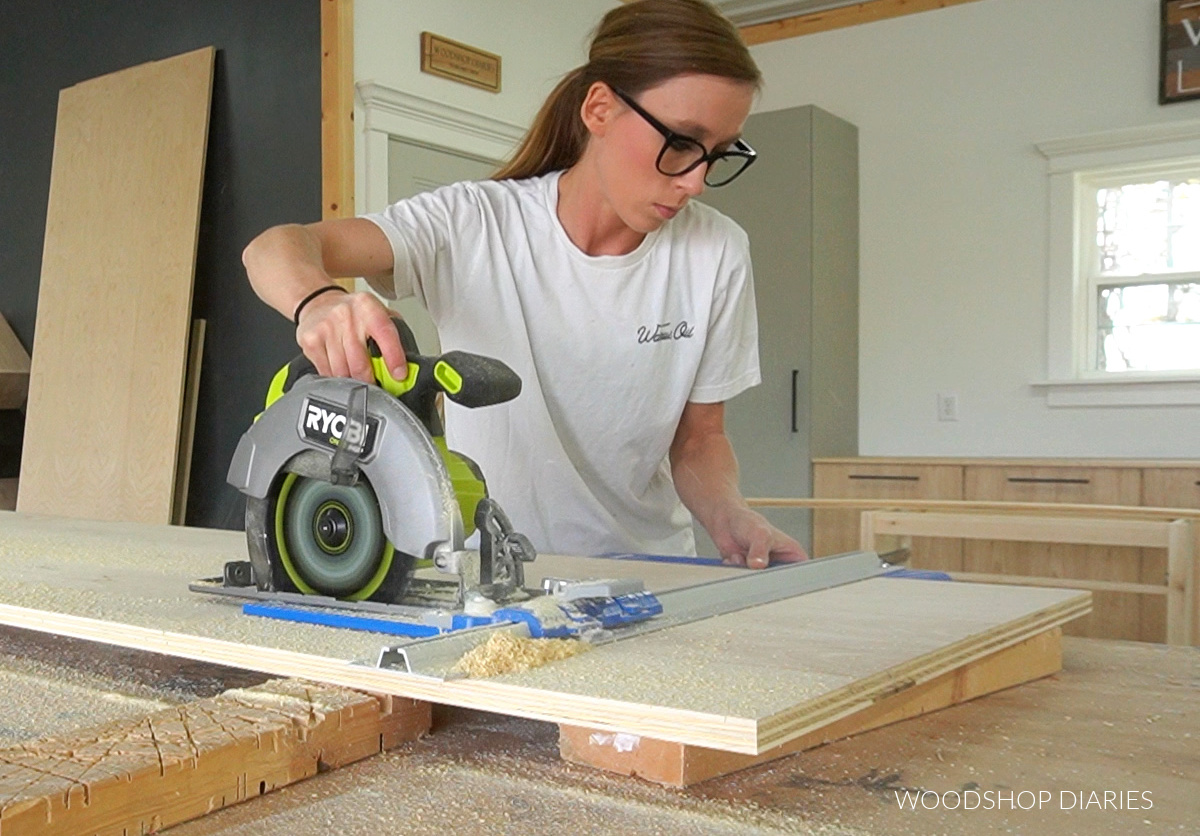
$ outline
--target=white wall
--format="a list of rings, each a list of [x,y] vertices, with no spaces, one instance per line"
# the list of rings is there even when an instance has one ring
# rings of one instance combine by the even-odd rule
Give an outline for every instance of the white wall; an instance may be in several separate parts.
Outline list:
[[[1200,407],[1050,408],[1030,383],[1047,377],[1047,165],[1033,144],[1048,139],[1200,117],[1200,102],[1157,105],[1158,0],[980,0],[954,7],[753,47],[767,81],[759,111],[813,103],[856,124],[860,130],[861,247],[860,452],[865,455],[932,455],[1200,457]],[[936,421],[936,394],[957,393],[961,420],[955,423]]]
[[[1049,408],[1031,383],[1047,377],[1047,166],[1033,144],[1048,139],[1200,117],[1200,102],[1157,105],[1158,0],[979,0],[964,5],[753,47],[767,80],[759,111],[813,103],[859,125],[861,173],[860,451],[865,455],[935,455],[1200,457],[1200,407]],[[590,29],[617,0],[356,0],[355,76],[514,125],[526,126],[560,74],[583,62]],[[503,56],[503,91],[497,95],[419,72],[419,33],[425,29]],[[936,421],[936,394],[958,394],[960,421]]]
[[[355,0],[355,81],[372,80],[398,90],[515,125],[527,126],[560,76],[586,61],[586,49],[590,34],[604,12],[618,4],[616,0],[440,0]],[[502,92],[493,93],[420,72],[420,32],[431,32],[502,56]]]
[[[355,0],[354,74],[358,90],[355,107],[356,132],[356,212],[381,211],[393,198],[388,175],[400,161],[392,159],[393,149],[412,147],[390,141],[396,136],[412,143],[494,162],[507,159],[549,92],[564,73],[586,62],[587,45],[593,28],[616,0],[576,0],[570,3],[539,0]],[[420,33],[427,31],[501,56],[501,92],[493,93],[420,71]],[[409,321],[423,346],[438,346],[434,325],[414,299],[391,303]],[[441,171],[461,170],[465,162],[446,155],[439,162]]]

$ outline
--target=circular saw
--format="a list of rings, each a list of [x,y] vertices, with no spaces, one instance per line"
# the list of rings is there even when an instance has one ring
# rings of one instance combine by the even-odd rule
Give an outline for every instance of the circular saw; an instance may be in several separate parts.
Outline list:
[[[484,476],[473,461],[447,447],[436,400],[440,394],[470,409],[503,403],[519,395],[521,379],[500,360],[455,350],[436,357],[420,355],[409,327],[394,318],[407,359],[407,376],[399,381],[390,374],[374,341],[367,342],[376,384],[344,378],[318,376],[312,363],[301,355],[283,367],[271,382],[264,410],[238,443],[227,480],[247,496],[246,527],[250,561],[227,565],[227,583],[255,587],[262,592],[326,596],[351,601],[398,602],[405,596],[419,561],[428,560],[442,572],[458,575],[458,599],[477,592],[496,602],[523,593],[523,564],[536,556],[528,540],[514,530],[500,506],[488,497]],[[466,552],[463,541],[479,528],[479,552]]]

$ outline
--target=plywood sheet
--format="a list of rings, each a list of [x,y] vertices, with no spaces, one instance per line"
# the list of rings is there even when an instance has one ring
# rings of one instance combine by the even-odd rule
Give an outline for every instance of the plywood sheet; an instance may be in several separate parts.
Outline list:
[[[173,501],[172,522],[177,525],[185,524],[197,414],[199,399],[199,388],[207,321],[203,319],[195,319],[192,324],[188,350],[187,367],[183,402],[181,408],[181,420]]]
[[[560,754],[567,760],[678,787],[688,786],[886,725],[934,711],[1061,671],[1062,666],[1061,629],[1056,628],[1031,637],[1023,642],[946,673],[919,686],[907,688],[863,710],[755,756],[565,726],[560,727]]]
[[[80,83],[60,93],[18,501],[19,510],[96,519],[168,522],[171,515],[210,101],[214,50],[207,48]]]
[[[232,603],[187,592],[189,579],[218,573],[224,560],[241,558],[245,547],[237,533],[62,521],[0,513],[0,622],[8,624],[415,698],[755,755],[869,706],[879,700],[1019,642],[1086,611],[1090,595],[1072,591],[894,579],[874,579],[665,630],[598,649],[542,669],[485,680],[436,680],[354,663],[373,660],[388,637],[248,618]],[[638,576],[665,565],[542,556],[534,566],[551,575]],[[709,574],[742,570],[666,566],[686,586]]]

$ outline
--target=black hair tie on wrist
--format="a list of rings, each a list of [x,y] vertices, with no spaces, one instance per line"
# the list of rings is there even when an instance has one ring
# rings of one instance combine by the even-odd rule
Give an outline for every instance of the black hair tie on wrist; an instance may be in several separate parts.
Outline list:
[[[344,293],[348,293],[347,289],[337,284],[329,284],[318,289],[312,292],[299,302],[295,310],[293,318],[294,324],[298,327],[300,323],[300,316],[303,310],[312,300],[325,293],[331,291],[339,291]]]

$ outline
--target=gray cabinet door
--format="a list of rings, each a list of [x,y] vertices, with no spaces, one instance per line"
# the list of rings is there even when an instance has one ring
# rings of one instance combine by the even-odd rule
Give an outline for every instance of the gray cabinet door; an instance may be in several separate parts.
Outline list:
[[[735,219],[750,237],[756,290],[763,383],[726,404],[726,426],[741,466],[741,487],[746,496],[811,497],[811,461],[814,457],[856,455],[858,423],[858,212],[857,133],[856,127],[812,105],[752,115],[743,133],[760,157],[737,181],[723,188],[707,190],[700,199]],[[772,522],[810,547],[811,523],[807,510],[764,510]],[[717,553],[700,530],[697,544],[702,553]]]

